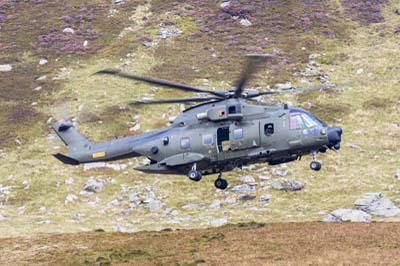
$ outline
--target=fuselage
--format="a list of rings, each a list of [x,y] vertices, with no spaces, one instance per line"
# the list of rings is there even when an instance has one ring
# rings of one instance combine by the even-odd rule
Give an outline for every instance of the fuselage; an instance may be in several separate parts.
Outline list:
[[[305,154],[313,152],[324,151],[340,144],[341,128],[330,127],[303,109],[284,106],[267,106],[251,104],[242,99],[229,99],[222,101],[201,105],[185,110],[174,121],[170,127],[140,135],[121,138],[94,145],[90,144],[83,147],[70,147],[69,156],[80,163],[122,159],[139,156],[150,158],[150,163],[135,169],[146,172],[172,174],[186,174],[193,166],[204,175],[231,170],[244,165],[255,163],[263,163],[276,164],[293,161]]]

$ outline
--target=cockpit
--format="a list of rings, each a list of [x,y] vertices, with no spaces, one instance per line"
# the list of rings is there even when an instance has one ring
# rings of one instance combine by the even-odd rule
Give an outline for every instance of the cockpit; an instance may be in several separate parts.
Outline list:
[[[290,109],[289,119],[290,129],[292,130],[309,128],[318,127],[326,127],[327,125],[322,121],[317,118],[311,114],[301,109],[292,109],[291,111]]]

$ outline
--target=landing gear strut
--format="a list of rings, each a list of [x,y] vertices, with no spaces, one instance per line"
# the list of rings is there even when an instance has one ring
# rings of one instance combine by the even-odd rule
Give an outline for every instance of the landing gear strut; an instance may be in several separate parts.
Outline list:
[[[317,153],[318,152],[314,151],[312,153],[312,162],[310,164],[310,168],[315,171],[319,171],[321,168],[321,163],[317,161],[316,162]]]
[[[197,166],[195,163],[192,168],[188,173],[187,176],[188,176],[190,180],[197,182],[201,180],[202,176],[201,172],[196,170]]]
[[[228,183],[227,180],[223,179],[222,177],[222,173],[220,173],[214,183],[216,188],[223,190],[227,188],[228,187]]]

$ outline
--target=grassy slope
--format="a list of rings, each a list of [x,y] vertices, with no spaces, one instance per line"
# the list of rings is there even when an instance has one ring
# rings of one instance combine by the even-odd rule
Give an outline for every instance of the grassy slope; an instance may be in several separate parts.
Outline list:
[[[15,120],[1,135],[5,134],[4,153],[0,159],[0,184],[12,186],[11,194],[1,199],[0,213],[8,218],[0,223],[0,235],[28,235],[39,232],[75,232],[79,230],[92,230],[100,227],[110,231],[117,224],[132,230],[152,230],[167,227],[207,227],[211,219],[227,217],[230,223],[257,220],[261,222],[300,221],[314,221],[323,218],[326,213],[339,207],[352,207],[355,199],[366,192],[380,191],[392,198],[398,197],[399,184],[392,179],[396,168],[400,165],[398,116],[400,96],[397,67],[400,56],[396,53],[399,36],[392,34],[400,19],[392,12],[397,3],[389,4],[384,10],[385,22],[364,26],[344,19],[339,12],[341,8],[336,0],[331,3],[333,19],[328,26],[344,34],[333,40],[323,35],[317,24],[310,31],[295,27],[295,34],[289,36],[285,31],[271,33],[269,26],[277,27],[276,23],[292,23],[290,16],[285,20],[288,7],[276,4],[275,11],[282,17],[251,28],[241,37],[242,28],[238,28],[237,21],[228,23],[230,35],[218,32],[198,36],[194,34],[204,26],[202,14],[207,12],[219,19],[218,9],[204,5],[199,13],[188,15],[191,9],[187,6],[179,18],[173,12],[166,14],[168,7],[155,1],[149,10],[145,5],[135,11],[136,3],[132,2],[124,6],[114,7],[121,11],[111,20],[114,26],[106,31],[98,41],[96,53],[89,51],[85,54],[58,54],[54,51],[22,53],[30,49],[28,44],[12,56],[29,59],[20,63],[24,68],[36,69],[35,75],[46,74],[51,77],[59,76],[67,80],[44,83],[54,89],[26,101],[15,99],[5,101],[3,105],[16,107],[2,114],[2,124],[9,123],[11,115],[24,106],[35,116],[25,123]],[[68,116],[79,117],[79,106],[85,105],[86,113],[96,113],[95,119],[79,124],[79,129],[94,142],[129,133],[127,129],[136,123],[130,115],[138,115],[141,131],[166,125],[167,119],[160,118],[160,113],[168,112],[167,106],[126,109],[126,99],[141,98],[147,92],[148,86],[119,79],[90,75],[97,70],[126,63],[122,68],[128,71],[151,74],[170,79],[177,78],[201,86],[203,76],[210,79],[210,87],[226,85],[240,67],[239,54],[252,51],[243,48],[249,38],[256,52],[260,44],[255,36],[269,37],[271,42],[262,47],[262,52],[271,52],[276,48],[282,51],[280,59],[290,61],[282,68],[270,68],[260,73],[254,83],[264,84],[271,82],[291,80],[298,83],[290,73],[303,68],[310,52],[326,53],[320,60],[334,83],[345,84],[344,89],[337,92],[284,97],[280,99],[301,105],[309,100],[312,104],[311,110],[329,122],[339,124],[345,130],[343,150],[336,154],[330,152],[319,158],[324,163],[322,172],[315,173],[310,171],[306,160],[287,165],[289,177],[306,182],[306,189],[296,193],[257,190],[257,196],[271,192],[273,197],[269,206],[261,206],[257,201],[223,205],[222,209],[214,211],[197,210],[187,211],[179,208],[186,203],[203,202],[208,205],[215,199],[223,200],[234,193],[214,191],[212,177],[195,184],[182,177],[169,177],[143,174],[130,169],[120,172],[97,170],[83,171],[82,167],[67,167],[58,163],[50,156],[56,145],[62,146],[60,142],[46,137],[50,130],[45,122],[49,116],[56,118]],[[151,185],[169,208],[177,209],[179,213],[176,220],[161,214],[152,214],[143,209],[133,210],[126,217],[120,213],[127,207],[127,198],[123,199],[122,206],[114,208],[107,204],[115,198],[124,184],[143,194],[146,186]],[[170,20],[183,30],[183,35],[171,41],[162,41],[155,48],[144,48],[138,37],[155,36],[158,30],[158,24]],[[116,181],[96,195],[82,196],[75,204],[63,205],[67,194],[78,195],[89,176]],[[269,167],[257,166],[255,170],[230,172],[226,176],[232,185],[238,183],[237,177],[243,175],[265,175],[273,177]],[[35,65],[42,55],[48,57],[50,62],[43,71]],[[118,39],[117,35],[127,27],[135,28],[134,32]],[[223,46],[231,35],[239,40],[228,47]],[[23,88],[37,86],[32,75]],[[73,213],[84,214],[79,223],[70,218]],[[171,91],[158,91],[156,97],[166,97]],[[97,20],[93,27],[100,29],[102,24],[110,21]],[[75,180],[73,185],[64,184],[64,180],[71,177]],[[16,136],[23,140],[22,146],[13,142]],[[176,114],[180,108],[176,105],[169,115]],[[211,56],[211,48],[216,49],[217,59]],[[30,101],[39,101],[38,106],[30,107]],[[358,145],[360,149],[349,148],[348,143]],[[97,207],[91,207],[90,202],[98,200]],[[3,54],[3,62],[13,59]],[[192,65],[199,67],[199,72],[193,71]],[[187,65],[182,63],[182,59],[190,59]],[[60,71],[58,67],[66,67],[67,71]],[[357,75],[357,70],[363,68],[363,73]],[[18,74],[14,86],[21,80]],[[37,224],[48,220],[51,224]],[[253,22],[260,18],[254,15]],[[25,211],[16,210],[23,206]],[[44,206],[47,211],[39,211]]]

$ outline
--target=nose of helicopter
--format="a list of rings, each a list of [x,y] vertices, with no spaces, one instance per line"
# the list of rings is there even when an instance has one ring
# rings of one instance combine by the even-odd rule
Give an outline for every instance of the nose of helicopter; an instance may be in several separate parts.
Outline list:
[[[336,150],[340,149],[340,145],[342,132],[343,132],[341,127],[335,126],[328,128],[328,136],[329,146],[335,148]]]

